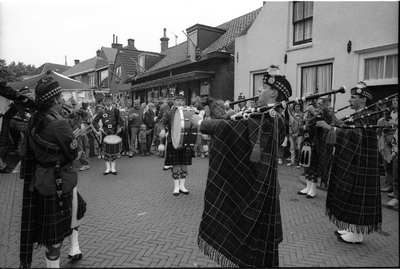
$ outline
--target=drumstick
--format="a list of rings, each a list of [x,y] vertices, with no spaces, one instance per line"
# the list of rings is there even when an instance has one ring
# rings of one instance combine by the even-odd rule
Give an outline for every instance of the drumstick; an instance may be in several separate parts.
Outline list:
[[[99,146],[101,151],[103,152],[102,144],[100,142],[96,134],[92,128],[91,132],[92,130],[93,135],[95,138]]]

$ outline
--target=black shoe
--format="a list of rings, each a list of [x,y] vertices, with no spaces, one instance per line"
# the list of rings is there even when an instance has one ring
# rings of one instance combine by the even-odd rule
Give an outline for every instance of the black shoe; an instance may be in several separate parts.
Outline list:
[[[302,195],[307,195],[307,193],[303,193],[300,191],[298,191],[297,194]]]
[[[171,167],[166,168],[165,166],[163,169],[163,171],[166,171],[171,169]]]
[[[179,192],[184,194],[187,195],[189,194],[189,191],[185,192],[181,190],[179,190]]]
[[[173,195],[176,196],[180,195],[178,194],[180,193],[175,193],[174,191]]]
[[[113,172],[110,172],[114,175],[117,175],[117,171]]]
[[[73,256],[69,255],[68,254],[68,258],[72,260],[73,261],[81,260],[82,258],[82,254],[77,254]]]
[[[308,194],[307,193],[306,198],[311,198],[309,199],[314,198],[316,197],[316,195],[312,196]]]
[[[107,172],[103,172],[103,175],[107,175],[111,173],[111,171]]]

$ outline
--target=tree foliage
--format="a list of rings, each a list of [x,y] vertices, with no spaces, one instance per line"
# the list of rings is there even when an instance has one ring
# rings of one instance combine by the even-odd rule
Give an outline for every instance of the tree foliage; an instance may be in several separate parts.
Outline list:
[[[7,82],[12,82],[21,81],[23,76],[25,76],[36,69],[37,68],[33,65],[26,65],[22,62],[18,62],[18,64],[17,65],[14,61],[7,65],[6,61],[2,59],[0,59],[0,80],[3,80]]]

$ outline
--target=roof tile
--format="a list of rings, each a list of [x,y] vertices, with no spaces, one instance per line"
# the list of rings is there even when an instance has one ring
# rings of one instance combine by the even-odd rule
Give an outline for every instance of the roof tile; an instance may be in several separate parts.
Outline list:
[[[206,54],[218,51],[225,47],[231,46],[234,42],[235,38],[246,32],[251,25],[254,21],[259,13],[262,9],[262,7],[256,10],[227,22],[216,27],[227,31],[219,38],[204,50],[203,53]],[[171,47],[161,53],[166,56],[147,71],[153,71],[187,60],[187,41],[186,41],[173,47]]]
[[[70,68],[61,74],[69,77],[74,75],[77,74],[81,74],[87,72],[91,72],[94,70],[103,66],[107,66],[108,62],[104,59],[96,56],[95,57],[88,59],[77,64]]]

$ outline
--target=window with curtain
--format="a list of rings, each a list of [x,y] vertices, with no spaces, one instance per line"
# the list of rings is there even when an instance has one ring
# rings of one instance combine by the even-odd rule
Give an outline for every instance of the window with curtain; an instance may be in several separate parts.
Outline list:
[[[263,84],[262,78],[263,80],[263,74],[254,74],[253,77],[253,96],[249,96],[252,97],[259,95],[258,90]],[[248,97],[247,97],[245,98],[250,98]]]
[[[333,64],[325,64],[323,65],[311,66],[302,68],[301,71],[302,82],[301,87],[301,96],[307,96],[311,94],[328,92],[332,90],[332,76]]]
[[[95,79],[95,75],[93,74],[89,74],[88,76],[89,80],[89,84],[95,86],[96,86]]]
[[[116,69],[116,74],[119,76],[121,76],[121,72],[122,74],[121,70],[121,66],[118,66]]]
[[[99,85],[104,86],[105,84],[108,88],[108,79],[109,71],[107,70],[103,70],[102,72],[101,70],[100,77],[100,81]]]
[[[365,59],[364,76],[364,81],[373,80],[390,79],[394,78],[398,78],[398,54],[391,55],[387,55]]]
[[[296,45],[311,42],[312,40],[312,34],[313,12],[313,2],[309,1],[293,2],[293,31],[294,35],[293,44]]]

